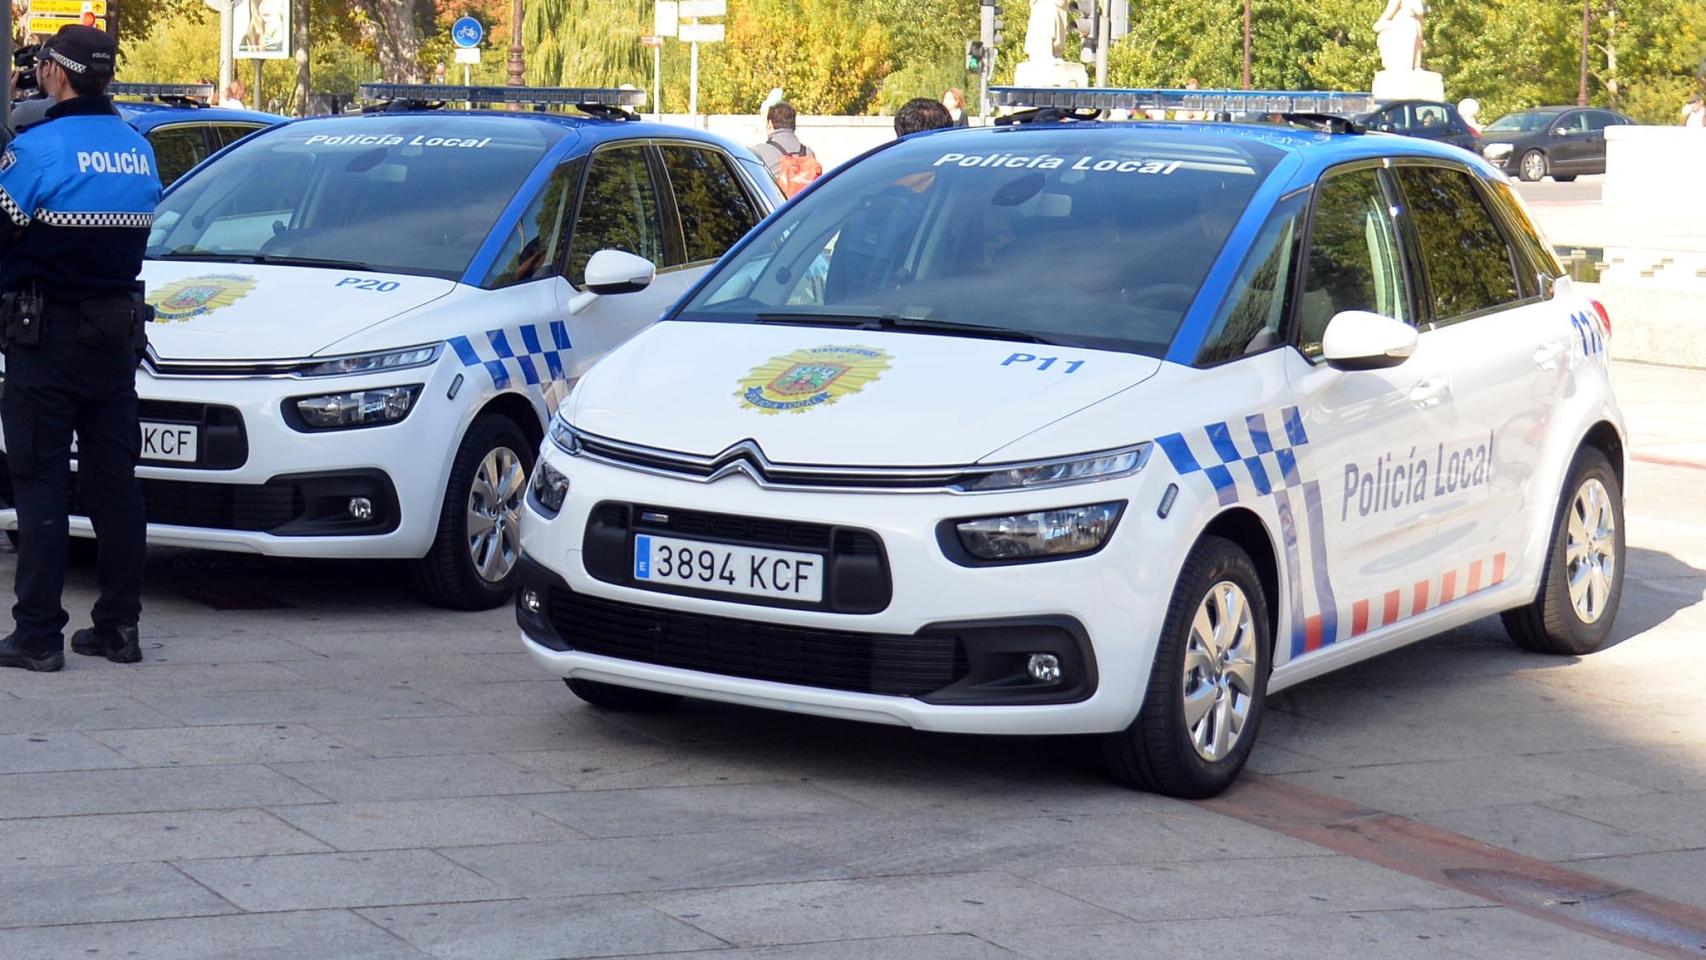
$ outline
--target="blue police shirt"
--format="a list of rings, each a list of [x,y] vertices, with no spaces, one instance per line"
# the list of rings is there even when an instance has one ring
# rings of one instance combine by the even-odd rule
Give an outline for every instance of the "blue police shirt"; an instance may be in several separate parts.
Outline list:
[[[151,145],[117,114],[107,97],[79,97],[55,104],[45,121],[17,135],[0,158],[0,290],[11,291],[34,288],[52,300],[68,302],[126,294],[142,289],[138,280],[156,205],[161,191]]]

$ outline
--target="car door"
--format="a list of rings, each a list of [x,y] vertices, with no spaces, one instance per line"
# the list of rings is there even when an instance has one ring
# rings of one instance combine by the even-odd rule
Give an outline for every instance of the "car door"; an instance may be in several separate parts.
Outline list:
[[[763,217],[759,200],[748,191],[731,157],[710,145],[695,143],[661,142],[657,146],[680,243],[668,268],[682,293]]]
[[[565,276],[572,289],[564,290],[568,329],[576,347],[576,363],[585,366],[659,317],[685,290],[687,278],[669,267],[671,243],[666,230],[666,205],[649,145],[641,141],[618,142],[597,148],[588,159],[571,230]],[[655,279],[646,289],[631,293],[600,296],[583,293],[586,266],[594,253],[610,248],[641,256],[659,267]]]
[[[1569,364],[1569,326],[1545,300],[1528,251],[1513,240],[1512,224],[1494,208],[1515,201],[1492,193],[1509,185],[1485,183],[1467,169],[1431,163],[1404,163],[1393,168],[1423,270],[1426,315],[1434,342],[1450,357],[1454,400],[1449,437],[1429,455],[1432,511],[1439,523],[1437,554],[1453,582],[1441,586],[1442,601],[1490,587],[1519,566],[1534,510],[1551,510],[1554,497],[1533,490],[1532,480]]]
[[[1620,123],[1617,116],[1607,111],[1591,110],[1586,112],[1587,133],[1587,145],[1583,159],[1583,173],[1598,174],[1605,172],[1607,151],[1606,138],[1606,128]]]
[[[1306,482],[1279,503],[1289,569],[1309,571],[1294,581],[1304,599],[1303,632],[1293,638],[1292,656],[1306,656],[1336,644],[1342,645],[1432,607],[1437,573],[1433,557],[1438,525],[1431,495],[1433,453],[1449,436],[1453,402],[1450,356],[1431,332],[1420,332],[1415,353],[1401,364],[1383,369],[1341,371],[1322,358],[1322,340],[1329,321],[1341,311],[1364,310],[1415,323],[1413,283],[1393,214],[1397,201],[1396,187],[1378,163],[1367,162],[1331,170],[1316,187],[1292,322],[1293,364],[1288,372],[1298,412],[1298,454]]]
[[[1564,113],[1550,126],[1548,151],[1553,172],[1571,175],[1583,173],[1589,165],[1592,146],[1589,141],[1587,111],[1576,110]]]

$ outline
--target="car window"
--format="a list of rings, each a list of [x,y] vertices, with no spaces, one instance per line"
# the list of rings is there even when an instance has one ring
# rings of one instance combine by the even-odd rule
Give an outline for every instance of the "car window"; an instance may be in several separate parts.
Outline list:
[[[1555,125],[1552,130],[1568,133],[1585,132],[1588,128],[1588,116],[1586,112],[1578,111],[1563,115]]]
[[[660,149],[680,216],[685,252],[685,261],[690,263],[717,259],[759,221],[758,212],[724,157],[718,152],[702,148],[664,144]]]
[[[1529,132],[1544,129],[1559,115],[1556,111],[1531,111],[1503,116],[1485,128],[1490,131],[1513,132]]]
[[[1432,104],[1417,104],[1412,107],[1416,120],[1416,125],[1424,130],[1438,132],[1450,126],[1450,117],[1448,112],[1443,106]]]
[[[218,149],[236,142],[253,133],[265,127],[261,125],[228,123],[210,126],[209,130],[213,135]]]
[[[594,253],[604,249],[619,249],[645,258],[656,264],[663,264],[664,246],[657,190],[654,184],[644,147],[636,145],[599,150],[592,156],[573,231],[568,272],[569,279],[578,287],[583,283],[586,264]]]
[[[1393,105],[1375,116],[1380,129],[1389,129],[1395,132],[1403,132],[1409,129],[1409,121],[1408,108],[1404,105]]]
[[[1504,213],[1514,239],[1536,273],[1554,279],[1566,274],[1554,251],[1545,243],[1526,206],[1522,203],[1509,183],[1501,180],[1491,184],[1494,201]],[[1529,277],[1523,276],[1525,293],[1532,295],[1538,294],[1538,287],[1527,284]]]
[[[149,134],[148,139],[155,153],[157,172],[163,187],[168,186],[209,155],[202,127],[198,125],[178,125],[157,128]]]
[[[1590,111],[1587,115],[1587,129],[1591,131],[1602,131],[1608,126],[1617,125],[1618,121],[1615,115],[1601,111]]]
[[[1208,365],[1259,352],[1279,344],[1290,298],[1297,244],[1308,199],[1308,193],[1301,193],[1280,204],[1262,229],[1219,311],[1199,353],[1198,365]]]
[[[482,284],[485,288],[494,289],[556,275],[561,260],[562,244],[567,234],[565,218],[572,209],[585,158],[575,158],[558,166],[505,237],[504,244]]]
[[[1369,168],[1332,175],[1319,185],[1310,229],[1302,292],[1298,304],[1297,346],[1310,358],[1319,357],[1326,326],[1337,313],[1350,310],[1368,311],[1408,322],[1404,272],[1395,228],[1377,170]]]
[[[1439,167],[1401,166],[1395,171],[1420,242],[1420,255],[1431,298],[1431,311],[1435,321],[1448,321],[1489,310],[1521,298],[1510,249],[1468,172]]]

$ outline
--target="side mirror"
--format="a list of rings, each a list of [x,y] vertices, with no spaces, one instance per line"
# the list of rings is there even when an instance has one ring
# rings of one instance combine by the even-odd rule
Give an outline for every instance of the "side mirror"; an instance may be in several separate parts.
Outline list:
[[[599,295],[612,295],[638,292],[647,288],[655,278],[656,268],[652,262],[642,257],[617,249],[603,249],[593,254],[586,267],[584,287],[587,291]]]
[[[1414,353],[1418,342],[1418,330],[1405,322],[1367,311],[1350,310],[1338,313],[1329,322],[1323,336],[1323,355],[1328,364],[1338,370],[1357,371],[1388,368],[1401,364]]]

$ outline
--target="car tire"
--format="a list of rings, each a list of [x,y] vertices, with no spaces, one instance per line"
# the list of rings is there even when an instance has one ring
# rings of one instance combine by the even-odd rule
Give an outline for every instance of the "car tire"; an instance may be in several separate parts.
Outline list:
[[[567,678],[563,681],[575,695],[590,705],[604,709],[623,712],[655,712],[672,708],[683,699],[679,695],[621,686],[578,678]]]
[[[1257,570],[1244,550],[1225,538],[1206,536],[1193,548],[1184,565],[1169,604],[1140,713],[1127,729],[1104,737],[1104,747],[1110,773],[1120,782],[1176,798],[1203,798],[1221,793],[1236,779],[1250,753],[1259,728],[1270,666],[1271,638],[1267,602]]]
[[[1555,182],[1564,183],[1574,182],[1576,180],[1578,175],[1563,175],[1553,174],[1552,177]]]
[[[483,610],[498,607],[511,598],[520,539],[515,524],[521,512],[536,449],[518,424],[505,416],[489,415],[477,419],[465,435],[453,461],[434,542],[427,555],[413,562],[410,570],[417,590],[430,603],[450,609]],[[472,518],[482,515],[493,522],[487,531],[470,530]]]
[[[1550,173],[1550,161],[1544,152],[1536,149],[1532,149],[1523,154],[1518,164],[1518,174],[1521,180],[1528,182],[1536,182],[1541,180]]]
[[[1536,598],[1526,606],[1503,613],[1501,618],[1509,635],[1520,647],[1538,653],[1578,656],[1596,651],[1608,640],[1620,602],[1625,566],[1625,541],[1622,494],[1616,475],[1605,455],[1595,448],[1584,448],[1575,460],[1557,510],[1542,579]],[[1578,590],[1572,590],[1572,578],[1579,578]]]

